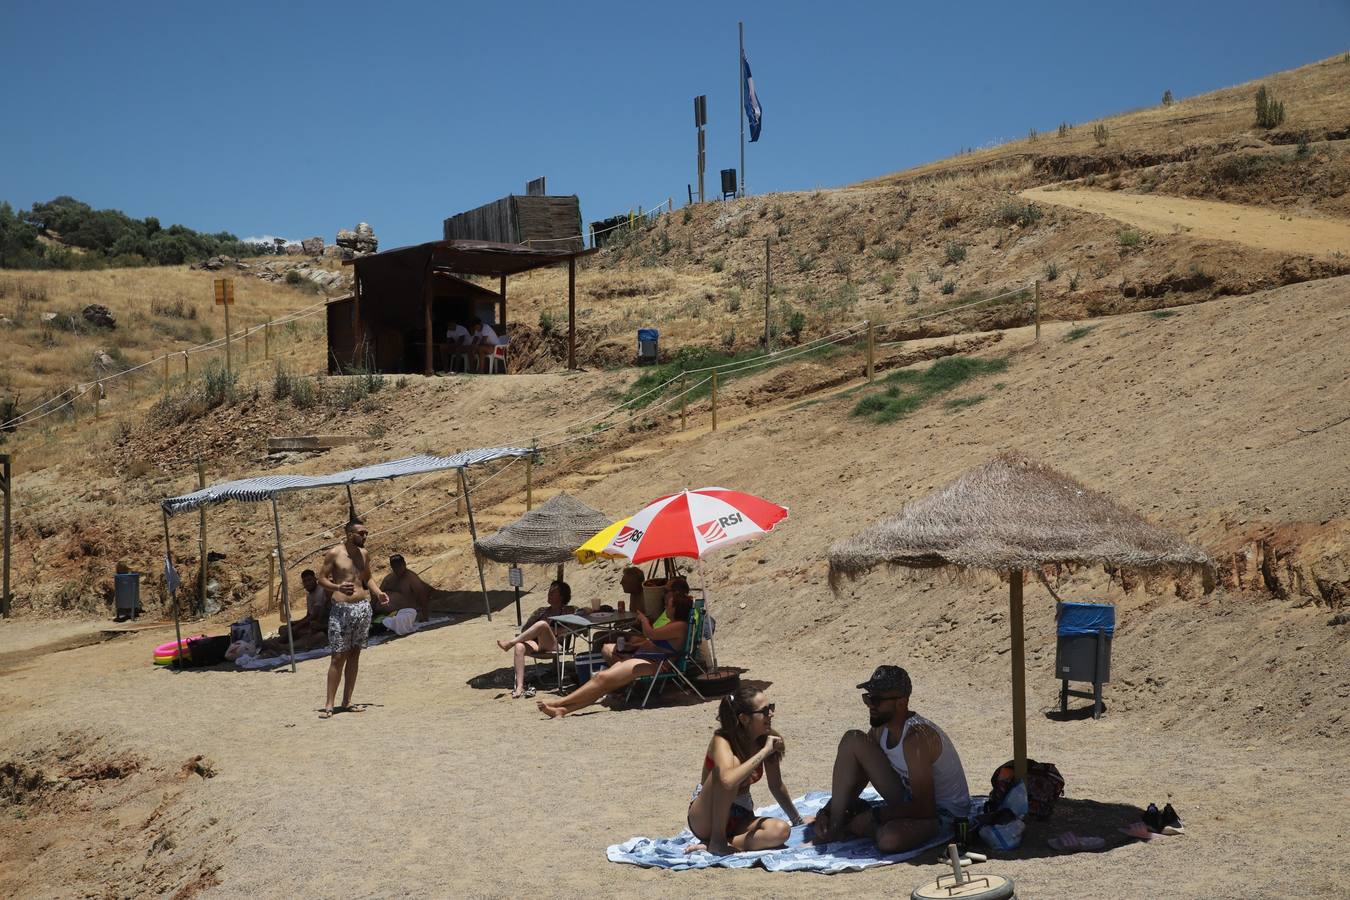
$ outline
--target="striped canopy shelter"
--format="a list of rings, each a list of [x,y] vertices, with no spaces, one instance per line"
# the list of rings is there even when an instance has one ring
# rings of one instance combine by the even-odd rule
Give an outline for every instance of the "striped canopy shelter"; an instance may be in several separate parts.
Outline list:
[[[534,451],[527,448],[497,447],[471,450],[448,456],[418,455],[322,475],[274,474],[214,484],[181,496],[166,498],[161,501],[164,524],[166,582],[174,599],[173,605],[176,631],[181,646],[180,613],[177,598],[178,577],[173,565],[169,528],[170,516],[229,501],[271,503],[276,534],[276,548],[281,581],[282,612],[286,622],[290,622],[290,614],[286,567],[277,504],[278,495],[288,492],[345,486],[350,494],[351,485],[457,469],[467,510],[472,541],[477,539],[466,470],[472,466],[485,464],[501,459],[531,456]],[[477,561],[487,618],[492,619],[481,559]],[[295,670],[293,644],[291,650],[291,670]]]

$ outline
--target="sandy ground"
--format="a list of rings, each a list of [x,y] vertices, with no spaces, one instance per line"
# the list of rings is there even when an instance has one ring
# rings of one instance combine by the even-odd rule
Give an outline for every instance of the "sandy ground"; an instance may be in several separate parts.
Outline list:
[[[150,649],[170,634],[167,629],[54,652],[25,652],[83,633],[58,626],[0,626],[2,804],[0,894],[26,897],[195,893],[229,896],[609,896],[656,890],[673,897],[716,895],[823,896],[901,894],[940,871],[931,861],[836,877],[754,871],[654,872],[607,863],[603,848],[633,835],[678,832],[714,717],[713,705],[673,702],[648,711],[597,709],[554,723],[497,687],[507,661],[491,640],[511,633],[514,616],[505,614],[426,632],[374,649],[364,658],[358,699],[373,704],[364,712],[318,721],[325,662],[302,663],[298,673],[164,672],[149,666]],[[854,686],[880,661],[904,663],[916,679],[915,706],[950,731],[976,791],[1010,754],[1006,589],[990,575],[963,580],[878,573],[832,597],[825,584],[824,552],[832,539],[851,533],[1006,446],[1042,457],[1197,541],[1222,532],[1220,522],[1332,522],[1350,515],[1350,428],[1300,433],[1344,416],[1350,385],[1342,348],[1348,289],[1343,278],[1186,308],[1166,320],[1140,314],[1098,321],[1092,333],[1069,342],[1070,324],[1048,324],[1040,345],[1018,330],[987,352],[1012,355],[1005,374],[961,388],[957,396],[986,398],[957,412],[935,403],[890,426],[867,426],[848,416],[856,391],[739,423],[733,410],[755,411],[773,374],[728,388],[729,415],[717,433],[652,438],[590,468],[574,485],[583,501],[617,515],[668,489],[717,482],[756,491],[792,508],[782,531],[710,562],[708,584],[721,658],[767,686],[790,746],[784,774],[793,793],[826,788],[836,738],[866,720]],[[1326,607],[1237,591],[1178,597],[1166,582],[1126,591],[1097,573],[1079,572],[1059,588],[1066,599],[1111,598],[1121,610],[1106,719],[1056,722],[1041,715],[1055,705],[1052,604],[1041,588],[1028,587],[1029,746],[1032,757],[1057,763],[1069,785],[1054,821],[1034,827],[1022,851],[987,868],[1016,878],[1023,897],[1253,897],[1344,896],[1350,868],[1340,850],[1350,836],[1341,771],[1350,721],[1350,646]],[[1188,836],[1130,845],[1115,832],[1149,802],[1174,802],[1190,827]],[[1064,828],[1109,838],[1107,852],[1057,857],[1043,841]],[[578,599],[615,595],[615,566],[572,571]],[[432,582],[457,589],[476,583],[466,555],[449,555],[428,572]],[[16,764],[48,774],[46,783],[19,792]],[[1307,880],[1301,860],[1318,855],[1323,880]]]
[[[1321,256],[1350,253],[1350,221],[1305,217],[1244,205],[1153,194],[1134,194],[1085,189],[1068,189],[1052,186],[1025,190],[1022,195],[1031,199],[1109,217],[1154,233],[1173,234],[1181,230],[1193,238],[1226,241],[1275,252]]]

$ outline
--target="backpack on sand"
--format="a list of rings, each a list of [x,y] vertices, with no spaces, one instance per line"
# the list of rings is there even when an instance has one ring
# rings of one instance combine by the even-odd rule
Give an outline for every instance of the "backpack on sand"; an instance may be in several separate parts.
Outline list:
[[[1026,783],[1028,814],[1037,819],[1044,820],[1049,818],[1056,802],[1064,794],[1065,780],[1053,763],[1043,763],[1028,759],[1027,764],[1027,774]],[[1016,783],[1013,761],[1009,761],[997,769],[991,778],[992,788],[987,809],[996,809],[1002,799]]]

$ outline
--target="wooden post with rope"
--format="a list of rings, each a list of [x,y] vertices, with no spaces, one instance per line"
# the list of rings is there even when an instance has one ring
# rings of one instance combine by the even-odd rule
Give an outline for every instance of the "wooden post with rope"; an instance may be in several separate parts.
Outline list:
[[[869,382],[874,380],[875,370],[874,362],[875,352],[875,327],[872,321],[868,319],[867,324],[866,345],[866,378]]]
[[[167,353],[163,357],[163,396],[167,399],[169,388],[169,357]]]
[[[269,317],[264,326],[264,355],[265,359],[270,359],[270,334],[271,318]]]
[[[188,350],[183,351],[184,375],[185,382],[190,379],[190,367]]]
[[[1034,338],[1035,342],[1039,342],[1041,329],[1041,319],[1040,304],[1041,298],[1040,279],[1034,280],[1034,325],[1035,329]]]
[[[11,502],[13,490],[12,459],[11,454],[0,454],[0,491],[3,491],[3,578],[0,582],[0,616],[6,619],[10,617],[11,604],[10,589],[11,549]]]
[[[711,430],[716,432],[718,423],[717,412],[718,386],[718,381],[717,372],[713,371],[711,378]]]
[[[200,555],[198,613],[203,615],[206,611],[207,585],[207,556],[206,533],[206,503],[199,505],[199,551]],[[198,490],[204,489],[206,485],[203,461],[199,456],[196,461],[198,477]]]
[[[680,397],[680,429],[682,432],[686,430],[687,422],[687,398],[688,394],[687,383],[687,379],[682,375],[680,386],[681,390]]]
[[[526,459],[526,470],[525,479],[526,501],[527,511],[532,510],[532,472],[535,453],[537,453],[537,439],[532,439],[532,453]]]

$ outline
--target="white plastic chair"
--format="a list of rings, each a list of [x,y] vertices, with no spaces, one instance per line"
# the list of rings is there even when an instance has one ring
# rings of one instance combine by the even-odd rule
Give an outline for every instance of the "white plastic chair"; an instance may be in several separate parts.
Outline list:
[[[507,370],[506,359],[507,344],[504,338],[503,341],[499,343],[493,348],[493,352],[486,357],[489,375],[495,372],[499,363],[500,365],[501,373],[505,374]]]

